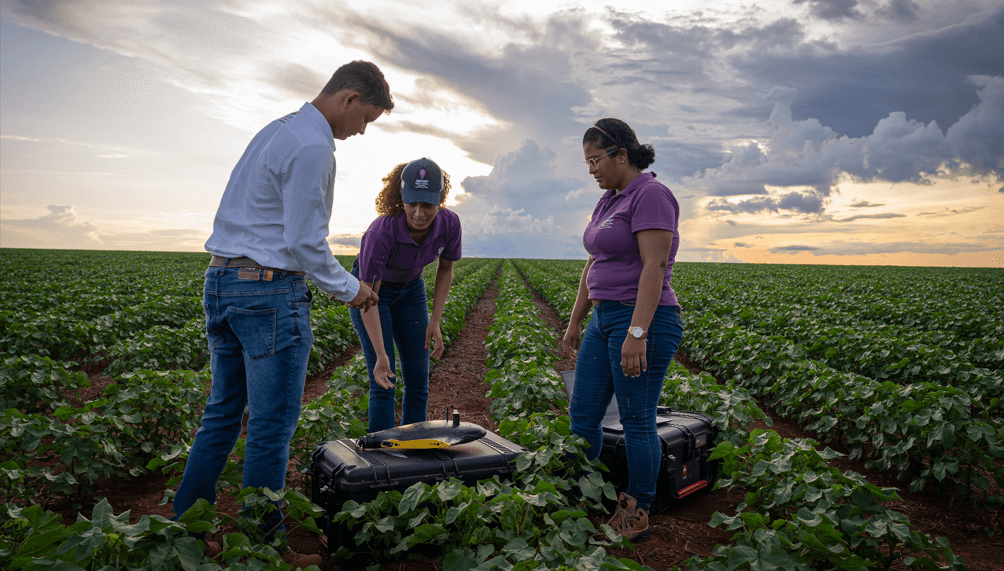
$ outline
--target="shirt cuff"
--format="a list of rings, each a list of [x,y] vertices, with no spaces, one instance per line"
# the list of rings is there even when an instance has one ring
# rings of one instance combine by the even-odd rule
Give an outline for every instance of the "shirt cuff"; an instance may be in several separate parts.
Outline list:
[[[360,281],[350,274],[347,277],[346,290],[335,292],[326,292],[332,295],[337,299],[344,302],[348,302],[354,299],[358,294],[360,287]]]

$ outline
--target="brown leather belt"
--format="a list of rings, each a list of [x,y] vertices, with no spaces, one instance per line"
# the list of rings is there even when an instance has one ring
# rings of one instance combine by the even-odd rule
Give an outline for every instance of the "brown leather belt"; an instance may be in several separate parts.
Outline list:
[[[289,275],[300,276],[305,276],[304,272],[300,271],[294,271],[284,270],[263,266],[259,264],[252,259],[247,257],[233,258],[229,259],[214,255],[209,265],[211,267],[223,267],[225,260],[227,267],[240,268],[256,268],[270,271],[276,273],[284,272]]]

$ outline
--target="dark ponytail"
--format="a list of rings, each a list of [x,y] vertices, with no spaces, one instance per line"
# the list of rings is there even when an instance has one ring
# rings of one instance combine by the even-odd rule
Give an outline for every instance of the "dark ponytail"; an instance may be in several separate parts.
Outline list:
[[[655,161],[655,151],[651,144],[640,144],[633,129],[621,120],[613,118],[604,118],[599,120],[584,133],[582,144],[592,144],[601,149],[608,150],[624,148],[627,152],[629,162],[641,170],[648,168]]]

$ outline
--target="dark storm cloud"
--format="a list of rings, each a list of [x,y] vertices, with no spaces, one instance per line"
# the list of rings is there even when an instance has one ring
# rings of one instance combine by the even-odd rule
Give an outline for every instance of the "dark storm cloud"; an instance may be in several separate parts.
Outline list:
[[[912,22],[917,20],[920,10],[920,6],[912,0],[893,0],[884,6],[880,6],[876,9],[876,13],[888,19],[903,22]]]
[[[869,134],[878,122],[893,111],[903,111],[908,119],[926,123],[933,121],[942,129],[948,128],[980,101],[967,78],[973,76],[1004,76],[1004,7],[993,12],[927,34],[919,34],[877,46],[844,51],[808,43],[786,52],[745,52],[730,59],[730,63],[752,80],[757,81],[767,89],[775,85],[786,85],[798,89],[800,101],[792,110],[796,120],[813,117],[842,135],[860,137]]]
[[[791,106],[799,95],[796,89],[784,86],[774,87],[766,97],[775,104],[768,121],[772,131],[769,140],[760,144],[751,144],[735,152],[726,163],[683,181],[689,188],[703,188],[710,196],[731,196],[745,194],[765,194],[768,186],[782,187],[811,186],[817,197],[827,197],[842,175],[847,174],[857,180],[926,183],[943,168],[953,171],[988,174],[998,179],[1004,179],[1004,159],[998,149],[1004,145],[1004,77],[975,77],[970,79],[980,102],[943,133],[933,121],[927,124],[908,120],[903,112],[893,112],[877,123],[870,135],[856,138],[841,136],[815,118],[793,120]],[[771,210],[772,202],[766,198],[747,203],[747,209]],[[737,205],[716,201],[717,209],[728,210]]]
[[[791,192],[783,195],[759,196],[733,203],[723,199],[715,199],[708,204],[707,209],[713,211],[720,211],[732,213],[742,213],[753,214],[757,213],[787,211],[805,214],[817,214],[825,211],[825,201],[822,197],[812,193]]]
[[[515,151],[498,156],[489,175],[468,177],[461,182],[464,193],[458,196],[458,204],[452,208],[464,220],[464,248],[471,255],[496,256],[506,251],[510,257],[581,257],[583,252],[580,238],[586,219],[592,210],[596,197],[582,191],[583,182],[578,179],[553,176],[556,154],[551,148],[541,148],[534,140],[527,140]]]
[[[478,46],[471,46],[460,42],[444,28],[425,27],[419,23],[405,28],[349,14],[338,13],[339,25],[344,25],[347,20],[370,32],[375,41],[368,47],[378,58],[415,74],[433,76],[437,83],[480,104],[496,118],[519,125],[532,138],[548,140],[556,133],[564,134],[580,130],[581,126],[572,119],[570,107],[588,104],[591,97],[585,88],[572,81],[565,81],[571,74],[571,53],[576,49],[593,47],[596,41],[590,40],[583,23],[570,16],[554,16],[537,30],[521,30],[536,36],[536,43],[529,45],[510,43],[492,55],[484,55]],[[506,22],[496,14],[491,14],[495,24],[503,28]]]
[[[656,152],[656,159],[650,169],[658,174],[660,179],[666,182],[682,178],[722,164],[726,156],[717,143],[688,144],[679,141],[661,140],[650,140]]]
[[[795,5],[808,4],[812,15],[819,18],[830,21],[837,21],[845,19],[849,19],[856,20],[861,18],[862,14],[858,7],[858,0],[792,0]]]

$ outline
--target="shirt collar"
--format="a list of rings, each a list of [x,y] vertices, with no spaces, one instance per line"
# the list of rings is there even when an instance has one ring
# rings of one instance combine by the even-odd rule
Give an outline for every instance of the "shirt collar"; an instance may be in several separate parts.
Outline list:
[[[335,151],[335,142],[331,128],[327,120],[319,110],[309,102],[305,102],[300,108],[300,112],[310,119],[311,124],[315,126],[329,144],[332,151]]]
[[[652,172],[647,173],[642,173],[631,182],[619,195],[624,196],[631,194],[638,188],[656,177],[656,173]]]
[[[601,200],[611,201],[619,197],[626,196],[632,193],[643,184],[656,177],[656,173],[652,172],[647,173],[642,173],[631,182],[624,190],[617,194],[614,189],[609,189],[602,195]]]

